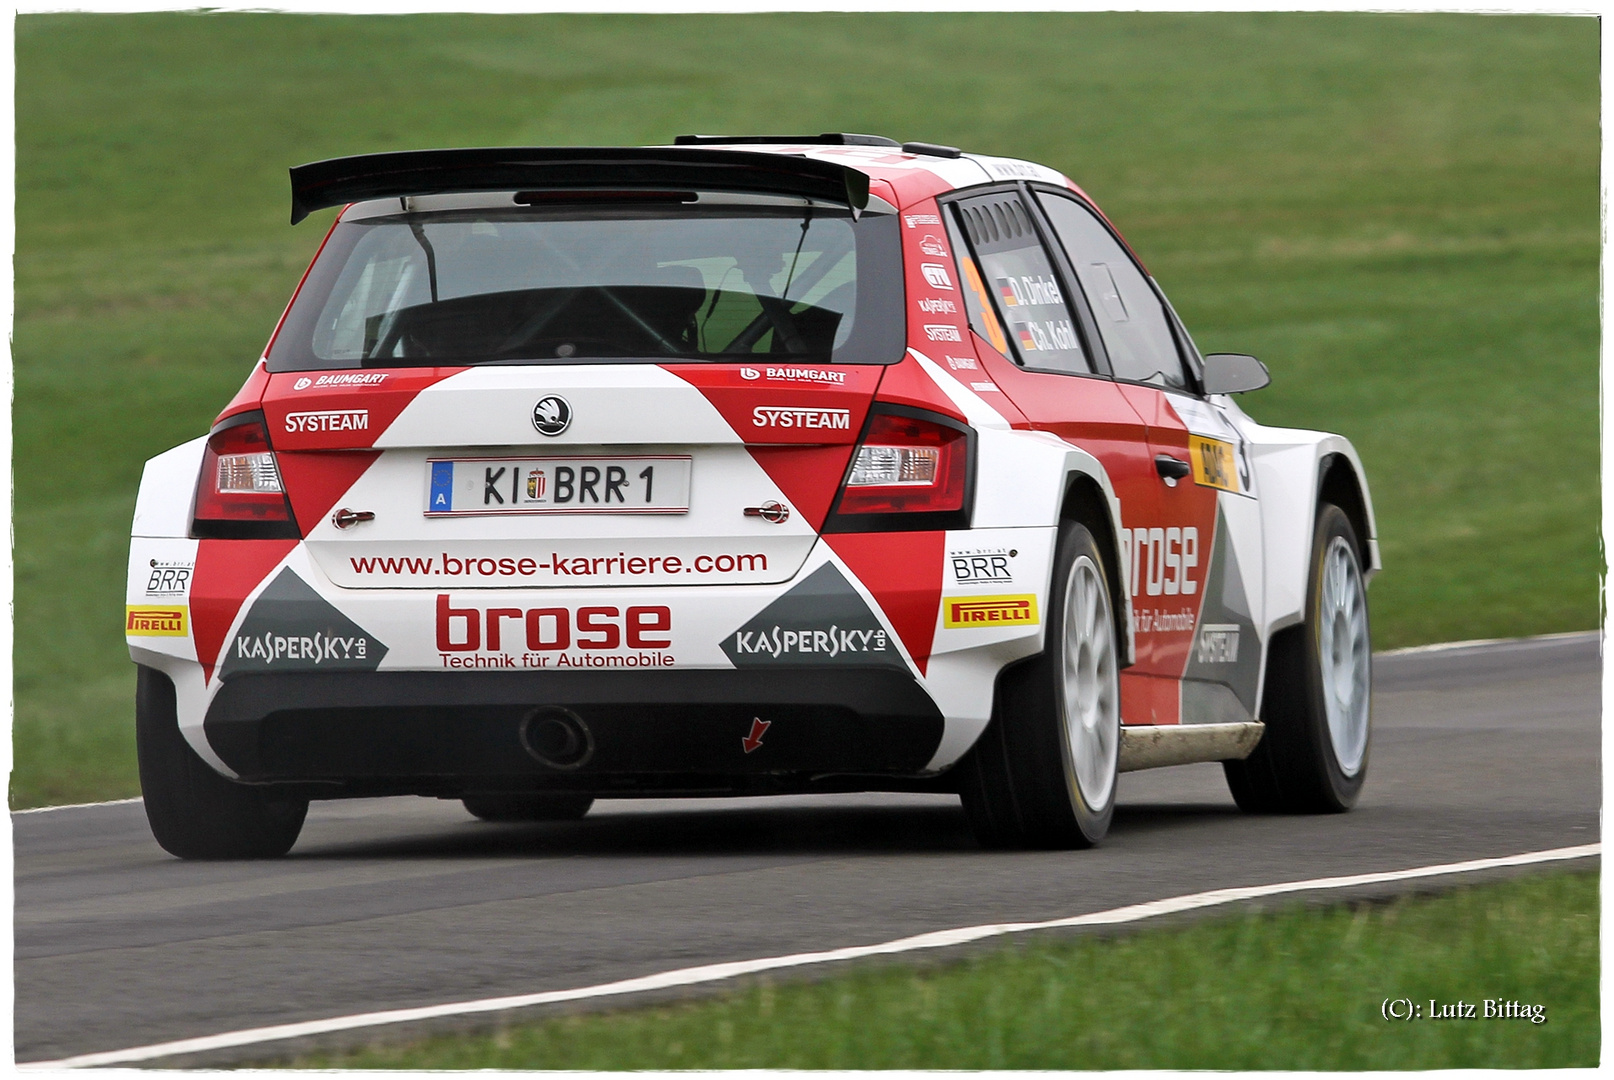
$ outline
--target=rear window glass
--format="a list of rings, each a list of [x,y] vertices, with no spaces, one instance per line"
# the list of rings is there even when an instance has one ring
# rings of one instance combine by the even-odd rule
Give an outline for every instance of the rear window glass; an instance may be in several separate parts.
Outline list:
[[[811,362],[891,363],[901,357],[903,333],[895,217],[868,213],[855,223],[848,213],[817,207],[653,205],[520,207],[396,214],[339,223],[273,345],[270,370],[287,370],[628,359],[717,361],[776,356]]]

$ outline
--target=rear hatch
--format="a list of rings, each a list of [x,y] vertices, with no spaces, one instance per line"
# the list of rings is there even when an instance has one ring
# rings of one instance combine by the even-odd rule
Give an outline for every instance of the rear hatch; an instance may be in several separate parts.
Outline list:
[[[288,495],[313,559],[335,583],[352,588],[455,588],[773,583],[791,579],[805,560],[839,487],[883,369],[901,356],[903,327],[895,218],[875,211],[855,221],[846,210],[805,199],[689,193],[508,193],[379,201],[350,208],[333,231],[272,345],[263,409]]]
[[[415,389],[424,372],[378,372],[397,382],[337,392],[295,388],[304,375],[273,375],[263,405],[284,479],[311,554],[330,579],[345,587],[519,587],[573,585],[766,583],[790,580],[805,559],[841,480],[879,377],[879,367],[720,366],[695,370],[649,365],[603,365],[550,368],[504,367],[462,370]],[[532,416],[559,400],[571,421],[554,437],[539,435]],[[757,384],[771,372],[833,374],[839,383]]]

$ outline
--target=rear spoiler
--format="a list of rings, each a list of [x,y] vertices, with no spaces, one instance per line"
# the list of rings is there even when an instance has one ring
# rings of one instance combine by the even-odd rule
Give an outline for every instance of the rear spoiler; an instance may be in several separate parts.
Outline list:
[[[804,196],[844,203],[856,218],[869,202],[869,175],[843,165],[791,155],[686,147],[648,148],[608,147],[541,147],[446,149],[382,153],[330,159],[291,168],[292,204],[291,223],[295,225],[316,210],[371,199],[462,192],[570,188],[719,190]]]

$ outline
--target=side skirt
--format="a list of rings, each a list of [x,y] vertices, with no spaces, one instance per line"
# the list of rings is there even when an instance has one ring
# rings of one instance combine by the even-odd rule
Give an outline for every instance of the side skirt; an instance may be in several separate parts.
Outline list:
[[[1257,722],[1236,723],[1122,727],[1118,770],[1124,772],[1189,763],[1245,759],[1254,749],[1264,732],[1264,724]]]

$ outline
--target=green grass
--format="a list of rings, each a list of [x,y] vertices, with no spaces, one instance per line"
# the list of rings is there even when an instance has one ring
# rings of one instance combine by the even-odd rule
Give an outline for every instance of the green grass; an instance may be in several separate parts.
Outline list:
[[[164,15],[25,15],[16,21],[15,613],[15,806],[133,795],[132,674],[119,628],[128,520],[143,459],[203,431],[249,370],[332,213],[290,229],[286,166],[329,155],[440,145],[651,142],[685,131],[876,131],[1042,160],[1069,172],[1099,200],[1143,255],[1206,350],[1252,350],[1270,363],[1275,385],[1245,400],[1258,420],[1339,430],[1356,441],[1370,472],[1387,570],[1371,590],[1378,646],[1589,628],[1597,624],[1598,38],[1594,19],[1478,16],[1073,14],[416,17]]]
[[[1315,1070],[1594,1067],[1599,1059],[1598,877],[1582,874],[1537,877],[1375,906],[1283,910],[1110,939],[1087,938],[1006,948],[960,963],[922,968],[880,967],[805,983],[762,983],[703,1002],[555,1018],[471,1036],[451,1036],[297,1059],[303,1068],[664,1070],[669,1069],[1272,1069]],[[1385,1021],[1385,998],[1409,999],[1429,1012],[1428,1001],[1482,1003],[1487,997],[1545,1006],[1545,1023],[1496,1019]]]

